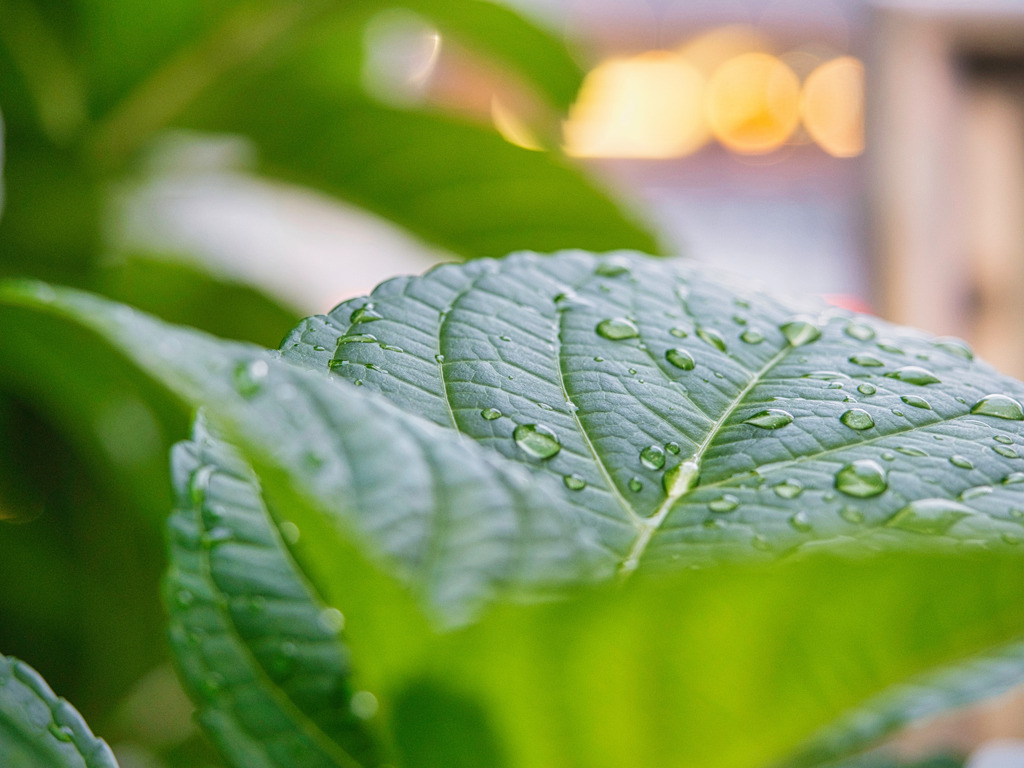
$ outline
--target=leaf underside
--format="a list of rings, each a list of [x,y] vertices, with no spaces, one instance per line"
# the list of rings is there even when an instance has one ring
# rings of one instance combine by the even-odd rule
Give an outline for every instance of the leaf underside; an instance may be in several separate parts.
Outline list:
[[[0,764],[14,768],[118,768],[115,758],[105,742],[95,737],[77,711],[66,701],[56,696],[38,673],[23,662],[13,658],[0,656]]]

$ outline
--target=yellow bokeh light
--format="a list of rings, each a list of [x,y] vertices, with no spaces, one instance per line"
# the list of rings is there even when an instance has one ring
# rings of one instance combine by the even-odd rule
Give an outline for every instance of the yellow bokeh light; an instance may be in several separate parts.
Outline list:
[[[705,102],[707,118],[715,137],[730,150],[743,154],[761,154],[773,151],[785,143],[799,123],[800,84],[798,78],[787,65],[777,58],[766,53],[750,52],[734,57],[720,66],[708,82]]]
[[[864,148],[864,66],[858,59],[846,56],[834,59],[819,66],[806,78],[801,95],[800,110],[804,126],[815,142],[831,155],[838,157],[853,157],[862,153]]]
[[[701,147],[709,138],[701,107],[705,80],[696,68],[680,55],[667,51],[651,51],[632,57],[611,59],[599,65],[587,75],[579,96],[564,127],[565,149],[568,154],[587,157],[647,158],[671,158],[689,154]]]

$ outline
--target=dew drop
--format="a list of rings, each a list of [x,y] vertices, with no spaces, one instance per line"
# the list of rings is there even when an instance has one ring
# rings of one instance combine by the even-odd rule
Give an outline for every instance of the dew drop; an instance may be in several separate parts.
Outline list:
[[[922,397],[914,395],[903,395],[901,398],[902,402],[913,407],[928,410],[932,410],[930,403]]]
[[[927,456],[927,453],[919,449],[904,446],[900,446],[895,449],[898,452],[904,455],[914,457],[923,457]]]
[[[669,329],[669,334],[677,338],[686,338],[689,336],[689,332],[683,328],[677,326]]]
[[[973,509],[958,502],[936,498],[914,500],[902,508],[886,521],[885,526],[916,533],[938,535],[945,534],[960,520],[973,514]]]
[[[595,362],[603,362],[604,360],[604,358],[599,356],[596,356],[593,358]]]
[[[735,510],[739,505],[739,499],[735,496],[731,494],[724,494],[723,496],[710,502],[707,507],[713,512],[720,513],[726,513]]]
[[[869,354],[856,354],[850,356],[848,359],[850,362],[863,367],[880,367],[885,364],[878,358]]]
[[[1017,545],[1021,544],[1024,539],[1021,539],[1021,537],[1008,533],[1001,534],[1001,538],[1006,544],[1013,545]]]
[[[375,311],[373,303],[369,303],[356,310],[351,314],[349,322],[353,325],[363,323],[370,322],[383,319],[383,316]]]
[[[503,415],[501,411],[492,407],[483,409],[480,413],[481,417],[486,420],[490,421],[495,420],[499,418]]]
[[[1013,472],[1004,477],[1001,482],[1006,485],[1024,483],[1024,472],[1017,471],[1019,472]]]
[[[336,635],[344,629],[345,623],[345,617],[337,608],[325,608],[318,613],[317,621],[318,625],[326,632]]]
[[[896,354],[901,355],[905,354],[902,349],[888,342],[881,341],[877,343],[877,347],[883,351],[887,352],[891,354]]]
[[[960,501],[966,501],[986,495],[987,495],[993,492],[993,487],[986,485],[980,485],[964,490],[959,496]]]
[[[770,542],[762,535],[758,534],[753,537],[750,544],[756,549],[762,551],[770,551],[771,547]]]
[[[343,336],[339,340],[339,346],[340,346],[346,343],[374,343],[378,342],[378,338],[371,334],[363,333],[353,334]]]
[[[843,383],[836,381],[828,383],[826,388],[830,390],[835,390],[843,388]]]
[[[1012,440],[1009,436],[1003,435],[997,435],[993,437],[993,440],[1004,445],[1008,445],[1012,444]]]
[[[961,455],[955,454],[949,458],[949,463],[956,467],[969,470],[974,468],[973,462]]]
[[[350,708],[353,714],[360,719],[365,720],[369,719],[375,716],[379,709],[379,703],[376,697],[370,691],[357,691],[352,697],[350,701]]]
[[[666,471],[663,476],[663,487],[670,498],[677,498],[688,492],[697,484],[700,474],[700,465],[698,461],[692,459],[680,463]]]
[[[798,318],[785,323],[780,326],[780,330],[792,347],[799,347],[813,342],[821,337],[821,331],[816,325],[808,320]]]
[[[442,364],[445,362],[445,356],[439,353],[434,355],[434,358],[437,363]]]
[[[818,380],[829,381],[840,379],[847,379],[850,377],[845,374],[833,371],[815,371],[803,375],[802,378]]]
[[[845,327],[844,332],[849,337],[862,341],[869,341],[875,337],[875,331],[869,326],[861,323],[851,322]]]
[[[1006,458],[1019,458],[1019,454],[1012,448],[1000,445],[992,446],[992,450],[998,454]]]
[[[740,315],[733,315],[732,320],[735,324],[743,326],[747,325],[748,321],[746,318]]]
[[[68,742],[72,741],[74,733],[70,726],[64,725],[59,725],[55,722],[51,722],[48,727],[49,733],[57,740],[61,742]]]
[[[861,510],[851,506],[846,506],[840,509],[839,514],[841,518],[850,523],[855,524],[863,523],[865,518]]]
[[[727,348],[725,341],[719,332],[713,329],[703,328],[697,328],[696,333],[701,340],[720,351],[725,352]]]
[[[974,356],[972,350],[966,343],[959,339],[951,338],[941,338],[935,340],[932,344],[952,354],[968,361],[973,360]]]
[[[283,521],[279,527],[282,537],[287,544],[294,545],[298,543],[301,537],[301,532],[299,527],[294,522],[288,521]]]
[[[643,466],[652,470],[659,470],[663,468],[666,460],[665,452],[660,446],[654,445],[649,445],[640,451],[640,461]]]
[[[242,397],[249,399],[259,393],[269,372],[269,366],[265,360],[257,359],[237,365],[233,373],[233,381],[235,389]]]
[[[886,491],[888,487],[885,472],[879,464],[873,460],[863,459],[847,464],[835,474],[835,486],[837,490],[847,495],[862,498],[866,498],[876,496]]]
[[[668,349],[664,355],[669,363],[677,368],[684,370],[692,370],[695,366],[695,361],[692,355],[687,350],[678,347]]]
[[[555,433],[545,425],[539,424],[520,424],[513,430],[513,438],[518,447],[528,454],[537,458],[548,459],[556,455],[561,449],[561,444]]]
[[[599,276],[610,277],[617,277],[629,273],[629,268],[624,265],[611,262],[603,262],[595,268],[595,274]]]
[[[643,488],[643,483],[641,479],[635,476],[634,476],[629,479],[628,484],[628,489],[635,493],[639,493]]]
[[[639,337],[639,330],[635,324],[630,320],[626,318],[613,318],[603,320],[596,325],[596,333],[603,338],[611,340],[622,340]]]
[[[881,454],[882,459],[886,461],[895,461],[895,454],[888,451],[886,451]]]
[[[865,383],[860,384],[857,388],[858,392],[864,395],[871,395],[875,394],[877,390],[875,386],[869,383]]]
[[[1008,396],[1001,394],[991,394],[984,397],[972,406],[970,413],[978,415],[986,415],[1009,420],[1024,421],[1024,410],[1018,401]]]
[[[903,417],[904,413],[901,411],[897,409],[891,409],[891,411],[895,416],[899,417]]]
[[[755,414],[743,422],[762,429],[772,430],[781,428],[793,422],[793,416],[786,411],[779,409],[767,409]]]
[[[862,409],[857,408],[848,410],[841,415],[840,420],[845,426],[855,430],[865,430],[875,426],[873,419],[869,413]]]
[[[576,473],[563,476],[563,481],[568,490],[577,491],[583,490],[586,486],[586,482],[584,478]]]
[[[916,366],[905,366],[884,375],[887,377],[920,386],[937,383],[941,381],[932,373],[926,369]]]
[[[800,532],[808,532],[813,529],[806,512],[800,511],[791,516],[788,521],[791,527]]]
[[[796,498],[802,494],[804,487],[802,483],[794,479],[788,479],[772,487],[775,494],[782,498],[787,500]]]
[[[755,345],[763,342],[765,338],[761,332],[752,328],[744,331],[740,336],[741,341],[747,344]]]
[[[678,443],[674,442],[668,442],[665,446],[665,451],[670,454],[677,455],[680,453],[680,447]]]

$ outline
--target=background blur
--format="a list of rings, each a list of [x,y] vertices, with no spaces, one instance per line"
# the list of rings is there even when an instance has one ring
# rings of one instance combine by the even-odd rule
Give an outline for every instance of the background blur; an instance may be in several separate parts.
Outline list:
[[[0,0],[0,110],[5,118],[5,210],[0,222],[0,276],[27,275],[85,287],[221,335],[275,345],[295,320],[367,291],[389,276],[423,271],[434,263],[532,248],[638,249],[690,258],[783,293],[818,293],[839,304],[970,341],[979,354],[1007,373],[1024,377],[1024,300],[1024,4],[1016,0],[513,0],[499,8],[476,0],[320,3],[175,0],[139,4],[116,0]],[[8,327],[0,339],[0,647],[33,663],[113,743],[125,768],[217,765],[195,731],[166,657],[157,585],[162,566],[161,528],[167,508],[166,448],[186,433],[188,416],[116,361],[90,356],[86,339],[72,339],[60,350],[39,350]],[[1022,695],[905,735],[896,752],[910,759],[944,751],[963,757],[993,738],[1024,738]],[[970,764],[994,767],[991,749]]]

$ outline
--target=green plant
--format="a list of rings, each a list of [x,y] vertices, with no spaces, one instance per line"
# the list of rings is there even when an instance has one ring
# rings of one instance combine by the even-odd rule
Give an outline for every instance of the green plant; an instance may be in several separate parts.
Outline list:
[[[860,751],[910,718],[992,694],[1019,680],[1024,629],[1020,554],[1024,386],[975,360],[967,346],[828,307],[803,312],[760,293],[737,291],[682,265],[623,253],[604,257],[574,252],[545,258],[527,254],[441,267],[420,278],[401,278],[296,327],[276,353],[171,325],[88,294],[23,281],[0,286],[3,321],[32,349],[61,344],[72,331],[83,345],[107,345],[187,404],[202,409],[191,439],[174,450],[177,510],[169,523],[171,564],[165,588],[175,655],[202,722],[229,764],[241,766],[701,766],[824,765]],[[0,707],[3,728],[35,734],[52,749],[61,735]]]

